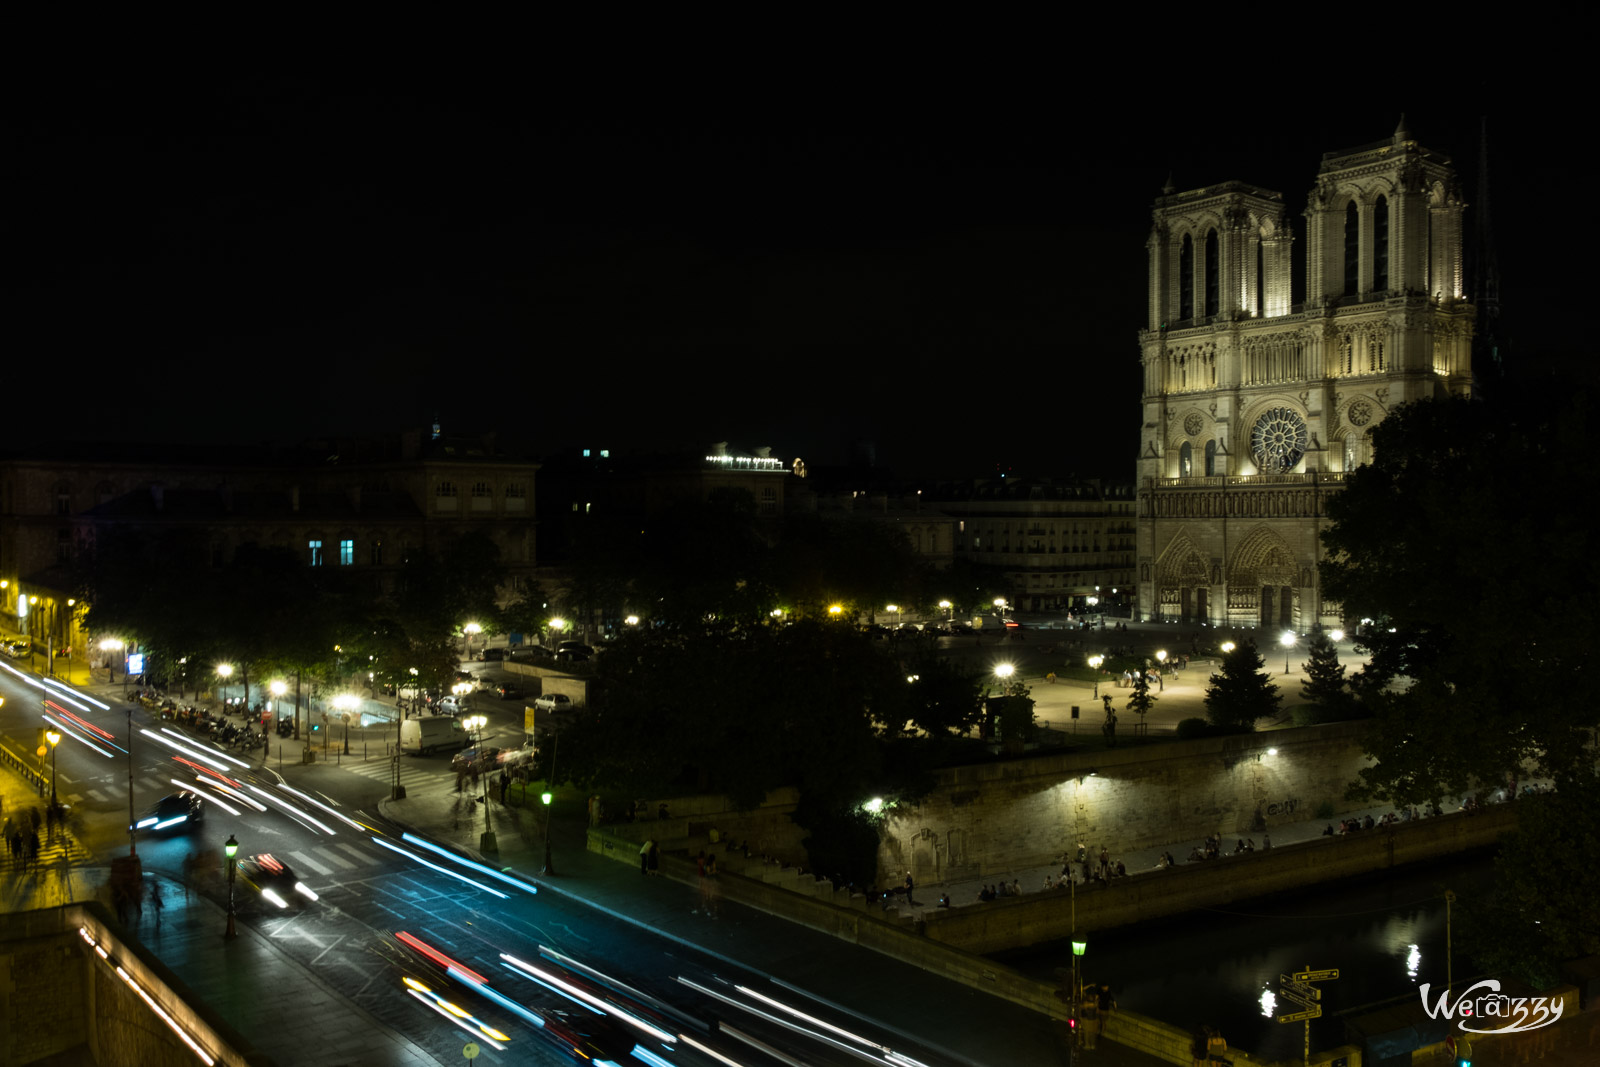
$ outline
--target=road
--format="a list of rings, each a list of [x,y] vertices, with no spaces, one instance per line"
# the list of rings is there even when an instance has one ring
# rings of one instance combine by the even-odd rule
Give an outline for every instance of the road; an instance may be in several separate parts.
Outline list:
[[[571,1062],[555,1031],[566,1025],[599,1041],[639,1041],[631,1062],[777,1064],[786,1056],[807,1064],[887,1062],[882,1049],[897,1048],[903,1064],[965,1062],[907,1040],[903,1031],[808,997],[728,961],[550,891],[534,896],[532,882],[516,876],[510,885],[429,849],[383,818],[375,802],[388,794],[393,769],[387,758],[285,766],[217,748],[145,708],[44,689],[17,670],[0,671],[0,733],[14,750],[32,751],[46,710],[67,733],[56,753],[56,786],[85,845],[103,857],[126,847],[130,782],[136,815],[182,787],[207,797],[203,824],[141,833],[137,847],[147,870],[181,876],[190,854],[217,854],[231,834],[243,859],[268,855],[291,870],[317,896],[281,909],[241,882],[237,887],[238,918],[380,1021],[445,1063],[459,1060],[464,1039],[477,1040],[485,1063]],[[484,692],[470,709],[491,716],[484,743],[513,747],[522,740],[522,701],[501,701]],[[399,768],[408,790],[448,793],[456,783],[448,754],[430,758],[402,757]],[[633,991],[618,999],[661,1032],[654,1035],[625,1023],[607,1025],[581,1001],[624,984]],[[398,937],[403,932],[487,978],[486,986],[462,980]],[[488,1026],[478,1032],[428,999],[436,993]],[[555,977],[543,984],[505,959],[512,956]],[[475,821],[481,808],[462,798],[460,819]],[[224,883],[217,877],[205,891],[222,897]],[[408,977],[428,988],[420,993],[405,984]]]

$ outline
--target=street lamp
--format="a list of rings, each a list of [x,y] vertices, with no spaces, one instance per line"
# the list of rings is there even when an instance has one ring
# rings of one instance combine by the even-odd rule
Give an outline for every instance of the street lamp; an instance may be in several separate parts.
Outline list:
[[[98,647],[107,654],[108,683],[114,683],[114,662],[111,653],[124,648],[124,643],[121,639],[107,638],[99,642]]]
[[[342,712],[344,727],[343,754],[349,754],[349,741],[348,737],[349,719],[351,712],[359,705],[359,699],[351,694],[340,694],[334,698],[333,705]]]
[[[476,622],[468,622],[463,627],[463,639],[464,659],[471,660],[470,648],[471,638],[482,632],[482,627]]]
[[[217,665],[215,669],[217,676],[222,679],[222,685],[226,685],[234,670],[231,664],[223,663]],[[224,704],[226,707],[226,698],[224,695]]]
[[[1104,655],[1093,655],[1088,658],[1087,663],[1095,673],[1094,678],[1094,699],[1099,700],[1098,687],[1098,683],[1100,675],[1100,669],[1104,661]]]
[[[1334,629],[1328,634],[1331,640],[1336,643],[1343,641],[1345,636],[1343,629]]]
[[[231,834],[224,847],[228,863],[228,895],[227,924],[224,938],[231,939],[236,938],[235,919],[235,887],[236,855],[239,846],[235,836]]]
[[[1231,641],[1224,641],[1220,647],[1220,649],[1225,655],[1231,653],[1236,647],[1235,643]]]
[[[1280,637],[1280,644],[1285,648],[1285,675],[1291,673],[1290,660],[1290,651],[1294,646],[1296,642],[1296,636],[1293,631],[1285,630]]]
[[[1161,692],[1164,692],[1164,668],[1168,655],[1167,650],[1158,650],[1155,654],[1157,659],[1161,666],[1158,670],[1158,682]]]
[[[58,808],[56,774],[57,768],[56,749],[63,736],[59,731],[51,730],[45,734],[51,750],[52,777],[50,806],[53,810]]]
[[[938,607],[946,611],[947,615],[947,622],[953,622],[953,605],[951,601],[947,600],[942,600],[938,602]]]
[[[497,842],[492,828],[490,806],[488,798],[488,775],[486,767],[483,774],[484,789],[482,798],[485,816],[485,828],[480,841],[480,851],[491,853],[497,852]],[[484,753],[482,732],[488,721],[485,715],[473,715],[463,719],[463,727],[470,731],[477,731],[476,762],[482,764]]]

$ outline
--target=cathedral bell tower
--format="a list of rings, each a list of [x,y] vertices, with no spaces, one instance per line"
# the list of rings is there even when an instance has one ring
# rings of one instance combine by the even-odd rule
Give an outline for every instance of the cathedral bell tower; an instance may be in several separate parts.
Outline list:
[[[1149,316],[1140,336],[1144,416],[1138,465],[1138,585],[1140,618],[1305,631],[1316,623],[1339,624],[1339,605],[1322,601],[1317,575],[1326,497],[1340,488],[1345,474],[1371,458],[1371,428],[1397,405],[1420,397],[1469,393],[1473,310],[1463,294],[1462,199],[1448,159],[1418,145],[1403,122],[1390,139],[1325,155],[1306,207],[1306,298],[1293,303],[1291,260],[1293,237],[1281,194],[1236,181],[1180,193],[1167,188],[1155,204],[1149,242]]]

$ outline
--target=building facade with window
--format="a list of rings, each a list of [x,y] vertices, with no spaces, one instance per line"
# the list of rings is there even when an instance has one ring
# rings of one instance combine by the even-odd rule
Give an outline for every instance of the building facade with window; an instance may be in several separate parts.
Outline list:
[[[191,451],[130,446],[62,450],[56,454],[0,458],[0,594],[0,626],[31,635],[40,623],[29,618],[26,597],[45,597],[58,604],[73,596],[75,555],[111,529],[188,530],[187,542],[212,566],[224,566],[244,543],[288,549],[312,566],[344,568],[369,579],[379,591],[390,591],[408,555],[418,549],[436,550],[469,531],[484,533],[497,545],[509,585],[531,580],[537,564],[536,518],[532,504],[538,463],[497,452],[492,438],[459,438],[411,433],[390,442],[326,442],[283,451],[207,449]],[[71,613],[63,612],[56,644],[70,644]]]
[[[1041,478],[996,478],[936,487],[933,506],[950,517],[956,556],[1004,571],[1008,602],[1016,611],[1029,612],[1119,610],[1133,589],[1134,537],[1134,488],[1127,484],[1105,484],[1097,480],[1060,480]]]
[[[1292,231],[1281,194],[1236,181],[1178,193],[1169,188],[1155,203],[1149,240],[1148,322],[1140,334],[1144,415],[1137,468],[1138,612],[1140,618],[1295,629],[1339,624],[1340,607],[1323,599],[1318,574],[1327,500],[1351,471],[1372,457],[1371,431],[1401,403],[1429,397],[1470,394],[1474,310],[1465,293],[1462,240],[1463,197],[1450,159],[1417,143],[1403,123],[1391,138],[1324,156],[1305,208],[1305,293],[1302,301],[1292,299]]]

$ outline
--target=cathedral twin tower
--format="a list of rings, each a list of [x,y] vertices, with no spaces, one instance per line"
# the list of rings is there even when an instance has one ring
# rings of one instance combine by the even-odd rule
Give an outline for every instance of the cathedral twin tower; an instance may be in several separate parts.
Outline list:
[[[1325,154],[1306,208],[1305,301],[1292,304],[1292,233],[1281,194],[1239,182],[1162,195],[1155,203],[1149,242],[1149,319],[1140,336],[1144,414],[1138,470],[1138,618],[1307,631],[1315,624],[1339,625],[1339,605],[1322,599],[1318,574],[1326,500],[1372,453],[1371,430],[1398,405],[1420,398],[1470,393],[1473,307],[1465,297],[1462,250],[1463,199],[1449,159],[1417,144],[1403,124],[1389,140]]]

